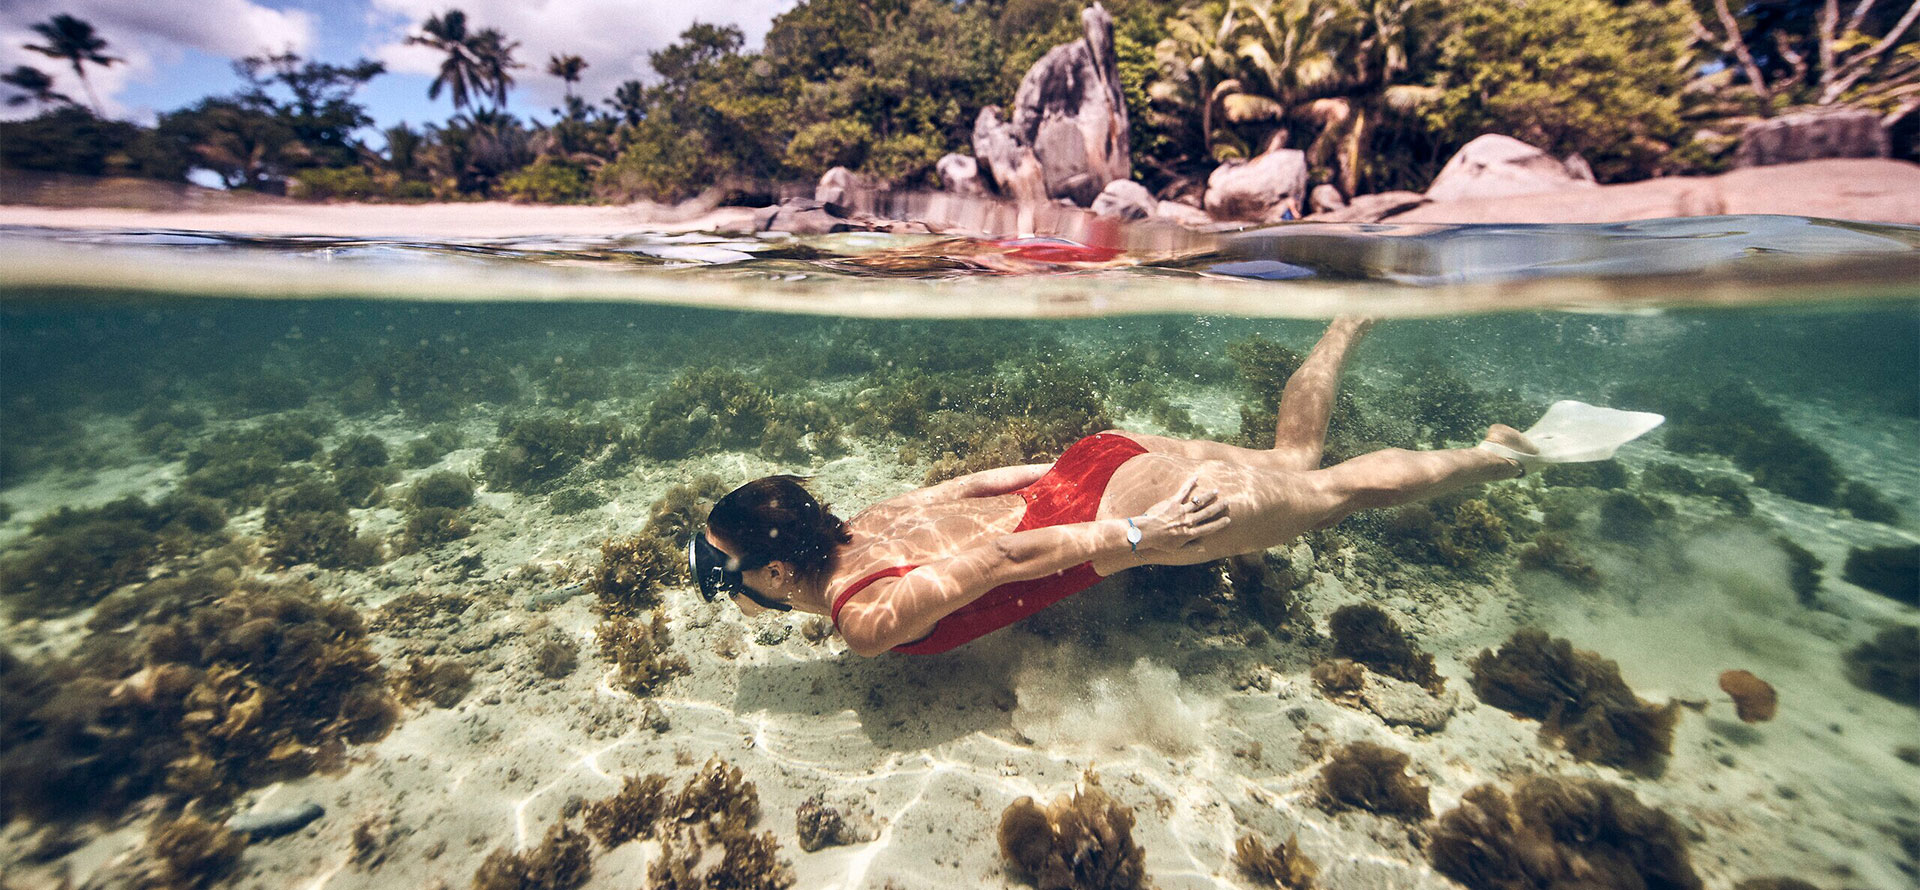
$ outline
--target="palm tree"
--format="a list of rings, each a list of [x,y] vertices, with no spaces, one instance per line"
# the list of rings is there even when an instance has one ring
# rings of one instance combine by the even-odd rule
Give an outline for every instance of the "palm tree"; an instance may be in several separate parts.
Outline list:
[[[74,104],[70,97],[52,90],[53,80],[48,74],[32,66],[21,65],[0,76],[0,82],[24,91],[22,95],[9,96],[5,103],[12,108],[32,102],[44,105],[59,103]]]
[[[429,99],[436,99],[444,87],[448,91],[457,114],[470,105],[470,92],[486,92],[483,66],[471,47],[472,36],[467,33],[465,13],[458,9],[451,9],[442,15],[430,16],[422,26],[423,33],[409,36],[407,42],[412,45],[424,45],[448,54],[438,73],[428,89]]]
[[[1209,2],[1183,8],[1177,16],[1166,21],[1170,36],[1156,45],[1156,59],[1163,75],[1149,87],[1150,96],[1162,104],[1199,113],[1201,154],[1210,159],[1213,153],[1213,111],[1220,83],[1229,78],[1234,65],[1229,46],[1236,28],[1234,3]]]
[[[493,28],[485,28],[474,34],[467,45],[479,64],[482,80],[497,109],[504,110],[508,92],[514,84],[514,80],[508,72],[512,69],[524,67],[513,59],[513,53],[520,45],[518,41],[508,41],[503,33]]]
[[[573,95],[571,91],[572,85],[580,81],[584,70],[588,65],[580,56],[571,54],[550,56],[547,73],[562,78],[565,84],[566,96],[570,102]]]
[[[49,21],[32,25],[32,30],[47,41],[46,45],[25,44],[26,48],[50,57],[68,61],[80,79],[97,116],[103,116],[99,102],[87,78],[84,65],[90,63],[105,67],[123,60],[103,54],[108,42],[97,35],[90,23],[66,14],[56,14]]]

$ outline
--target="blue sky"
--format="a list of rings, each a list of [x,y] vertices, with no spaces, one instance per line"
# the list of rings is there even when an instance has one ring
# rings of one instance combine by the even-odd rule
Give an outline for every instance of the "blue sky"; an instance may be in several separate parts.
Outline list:
[[[795,0],[745,0],[699,4],[648,0],[171,0],[5,0],[0,3],[0,70],[29,64],[57,78],[55,88],[85,102],[85,92],[67,65],[22,48],[39,40],[29,27],[64,12],[89,21],[108,42],[107,53],[126,61],[108,68],[89,67],[88,76],[108,116],[150,124],[159,112],[172,111],[206,96],[233,93],[242,83],[232,69],[233,59],[289,48],[309,58],[345,65],[363,57],[385,62],[389,70],[357,94],[379,126],[443,121],[453,113],[446,94],[431,103],[425,95],[439,60],[433,51],[405,45],[405,37],[430,15],[458,7],[467,13],[470,28],[495,27],[522,44],[515,56],[527,67],[517,71],[508,109],[523,118],[550,119],[564,92],[561,80],[545,73],[548,57],[562,52],[580,55],[589,63],[578,93],[596,102],[626,79],[650,79],[646,53],[666,45],[695,20],[738,25],[752,46],[758,45],[774,15],[794,5]],[[34,113],[32,108],[0,109],[0,117],[21,117]]]

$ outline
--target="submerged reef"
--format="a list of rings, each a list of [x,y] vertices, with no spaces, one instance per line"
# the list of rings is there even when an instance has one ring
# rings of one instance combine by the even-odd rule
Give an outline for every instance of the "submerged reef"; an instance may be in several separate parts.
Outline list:
[[[1331,810],[1356,808],[1382,815],[1402,817],[1422,821],[1430,817],[1429,788],[1405,773],[1411,759],[1407,754],[1369,742],[1355,742],[1338,749],[1321,771],[1319,781],[1321,801]]]
[[[1869,548],[1855,548],[1850,551],[1843,567],[1842,576],[1844,580],[1908,605],[1920,608],[1920,545],[1906,545]]]
[[[1420,650],[1411,639],[1385,611],[1371,604],[1353,604],[1336,609],[1328,620],[1336,656],[1356,661],[1385,675],[1419,685],[1436,694],[1443,692],[1445,680],[1434,668],[1432,655]]]
[[[1657,775],[1670,751],[1677,705],[1655,706],[1638,699],[1620,676],[1617,664],[1592,652],[1574,649],[1569,641],[1551,637],[1539,629],[1521,628],[1496,652],[1484,650],[1470,662],[1473,689],[1482,701],[1512,713],[1543,722],[1541,734],[1559,740],[1576,759],[1580,759]]]
[[[228,518],[217,503],[194,494],[174,493],[151,505],[132,495],[95,508],[79,509],[63,507],[34,521],[27,537],[0,560],[0,593],[16,616],[52,616],[90,606],[117,588],[145,578],[148,570],[170,554],[188,554],[215,543]]]
[[[1902,704],[1920,707],[1920,627],[1901,625],[1881,630],[1871,641],[1862,643],[1846,653],[1845,660],[1848,677],[1855,685]]]
[[[1003,813],[997,834],[1002,855],[1020,876],[1040,890],[1135,890],[1149,886],[1144,867],[1144,850],[1132,841],[1133,811],[1102,791],[1095,774],[1086,773],[1081,787],[1043,807],[1027,796],[1016,799]]]
[[[1316,865],[1299,850],[1296,834],[1285,841],[1268,848],[1254,835],[1240,837],[1236,842],[1233,862],[1241,871],[1268,886],[1288,890],[1313,890],[1318,870]]]
[[[1494,785],[1481,785],[1466,792],[1459,807],[1442,815],[1427,847],[1433,868],[1474,890],[1544,890],[1576,886],[1598,890],[1698,890],[1704,885],[1693,869],[1682,830],[1669,815],[1641,804],[1629,789],[1597,780],[1532,777],[1522,780],[1510,797]]]

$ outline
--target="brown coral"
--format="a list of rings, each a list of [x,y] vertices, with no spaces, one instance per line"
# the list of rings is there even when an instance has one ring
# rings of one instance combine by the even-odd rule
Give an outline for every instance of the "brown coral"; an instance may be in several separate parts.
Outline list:
[[[1728,670],[1719,675],[1719,687],[1733,699],[1739,719],[1748,723],[1764,722],[1773,718],[1777,709],[1777,694],[1772,686],[1746,670]]]
[[[1063,796],[1044,808],[1029,797],[1018,798],[1003,813],[997,836],[1003,855],[1023,877],[1031,881],[1038,890],[1130,890],[1146,886],[1143,849],[1137,846],[1130,835],[1134,820],[1132,811],[1099,789],[1097,778],[1089,772],[1082,787],[1070,797]]]

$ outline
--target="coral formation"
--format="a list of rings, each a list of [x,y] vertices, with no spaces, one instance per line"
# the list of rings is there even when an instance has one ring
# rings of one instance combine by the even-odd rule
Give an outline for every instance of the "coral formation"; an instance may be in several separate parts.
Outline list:
[[[1299,850],[1296,835],[1289,836],[1287,840],[1268,849],[1254,834],[1239,838],[1236,842],[1233,863],[1246,874],[1269,886],[1289,890],[1313,890],[1318,870],[1316,865]]]
[[[1321,771],[1319,781],[1321,800],[1332,810],[1353,807],[1384,815],[1424,820],[1430,816],[1429,788],[1405,773],[1411,757],[1401,752],[1369,742],[1355,742],[1338,749]]]
[[[702,526],[713,504],[731,490],[731,486],[715,474],[703,474],[690,482],[671,485],[662,496],[652,504],[645,530],[666,539],[677,550],[684,547]]]
[[[1484,650],[1469,662],[1476,694],[1489,705],[1542,722],[1542,734],[1560,740],[1575,758],[1657,774],[1670,749],[1677,705],[1655,706],[1638,699],[1622,679],[1617,664],[1594,653],[1572,648],[1571,643],[1531,628],[1521,628],[1495,652]]]
[[[1613,890],[1698,890],[1704,885],[1692,867],[1683,834],[1671,816],[1641,804],[1629,789],[1596,780],[1530,777],[1519,782],[1511,797],[1492,784],[1469,789],[1459,807],[1442,815],[1427,847],[1430,861],[1436,870],[1475,890],[1542,890],[1575,886]]]
[[[1464,569],[1474,566],[1490,554],[1503,552],[1510,541],[1507,521],[1487,500],[1475,498],[1452,503],[1440,502],[1408,505],[1393,511],[1385,522],[1384,531],[1391,549],[1401,556],[1424,563]]]
[[[407,668],[396,677],[394,686],[401,700],[409,702],[428,701],[440,708],[450,708],[462,700],[473,685],[472,670],[455,661],[426,659],[416,656],[410,659]]]
[[[1335,655],[1362,663],[1385,675],[1420,685],[1436,695],[1443,690],[1445,681],[1434,668],[1432,655],[1420,650],[1385,611],[1371,604],[1353,604],[1336,609],[1329,618],[1329,625]]]
[[[1848,677],[1857,686],[1903,704],[1920,706],[1920,627],[1902,625],[1883,629],[1870,641],[1862,643],[1846,653],[1845,660]]]
[[[425,435],[407,442],[401,454],[401,461],[406,467],[418,469],[429,467],[437,463],[449,452],[462,445],[462,437],[456,428],[441,426],[430,429]]]
[[[1851,549],[1843,567],[1842,576],[1844,580],[1911,606],[1920,607],[1920,544]]]
[[[678,803],[678,797],[670,798],[666,792],[667,778],[656,773],[643,777],[628,776],[624,779],[621,790],[611,797],[590,805],[585,809],[585,826],[605,847],[612,848],[636,838],[652,837],[663,814],[668,812],[669,805]]]
[[[1749,723],[1762,722],[1772,719],[1777,709],[1777,694],[1773,687],[1750,672],[1743,670],[1728,670],[1721,674],[1718,681],[1721,689],[1730,696],[1736,706],[1736,713],[1740,720]]]
[[[189,451],[183,461],[186,476],[182,483],[184,490],[244,506],[260,504],[296,463],[308,461],[321,451],[318,436],[325,433],[324,422],[297,416],[290,416],[240,429],[219,430]]]
[[[584,884],[591,874],[590,841],[587,836],[564,825],[551,826],[540,845],[524,852],[512,853],[504,849],[494,849],[473,877],[472,890],[570,890]]]
[[[1133,811],[1101,790],[1096,775],[1086,773],[1082,787],[1042,808],[1030,796],[1017,799],[1003,812],[997,835],[1002,853],[1018,874],[1040,890],[1131,890],[1148,886],[1144,865],[1144,850],[1132,841]]]

